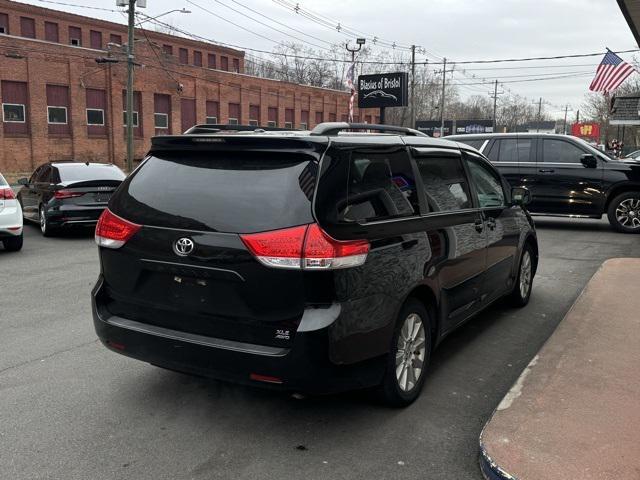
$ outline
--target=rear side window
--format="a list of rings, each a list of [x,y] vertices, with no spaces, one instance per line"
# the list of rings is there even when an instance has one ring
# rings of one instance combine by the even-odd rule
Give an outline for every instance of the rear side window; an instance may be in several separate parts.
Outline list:
[[[472,207],[470,199],[469,188],[460,155],[440,155],[434,151],[433,155],[417,157],[416,161],[424,186],[426,196],[430,211],[437,212],[453,211]]]
[[[210,152],[158,152],[151,156],[124,185],[124,189],[113,199],[113,210],[129,220],[145,225],[196,230],[236,233],[251,233],[279,229],[313,222],[311,211],[311,201],[314,192],[317,169],[317,164],[311,156],[302,153],[274,152]]]
[[[8,184],[2,175],[0,173],[0,186],[8,186]]]
[[[573,144],[563,140],[551,139],[543,139],[543,161],[546,162],[569,163],[581,163],[581,156],[586,153],[581,149]]]
[[[499,145],[498,162],[528,162],[530,158],[531,146],[531,139],[505,139],[495,142]]]
[[[338,222],[364,222],[412,216],[419,213],[418,198],[413,170],[406,150],[384,151],[363,149],[346,153],[349,157],[349,170],[347,186],[347,199],[338,205]]]
[[[102,165],[90,164],[88,165],[80,163],[76,164],[58,164],[57,167],[61,182],[74,182],[98,180],[113,180],[122,181],[125,177],[124,173],[117,166],[106,164]]]

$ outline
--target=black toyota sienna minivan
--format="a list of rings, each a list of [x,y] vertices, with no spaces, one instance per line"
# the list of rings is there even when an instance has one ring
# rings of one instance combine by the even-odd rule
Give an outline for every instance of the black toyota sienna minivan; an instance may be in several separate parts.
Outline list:
[[[92,293],[94,325],[102,342],[113,351],[168,369],[248,384],[267,385],[295,392],[320,393],[374,387],[387,403],[399,406],[410,404],[420,393],[432,350],[449,332],[505,295],[518,307],[528,302],[539,256],[534,224],[524,207],[530,195],[525,188],[510,189],[495,168],[473,148],[457,143],[427,137],[413,130],[397,127],[325,122],[310,132],[276,132],[196,126],[184,135],[155,137],[148,156],[114,193],[95,230],[102,272]]]

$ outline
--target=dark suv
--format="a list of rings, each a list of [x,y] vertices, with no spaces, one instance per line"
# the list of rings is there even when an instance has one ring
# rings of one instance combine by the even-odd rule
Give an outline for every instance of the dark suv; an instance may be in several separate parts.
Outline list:
[[[318,393],[376,386],[388,403],[405,406],[419,396],[432,348],[457,326],[505,295],[520,307],[528,302],[539,256],[534,224],[523,207],[529,193],[524,189],[510,190],[498,172],[476,151],[451,141],[432,139],[407,128],[325,122],[310,132],[218,131],[209,126],[196,127],[182,136],[154,137],[148,157],[115,193],[95,229],[102,271],[92,293],[94,325],[102,342],[111,350],[169,369],[251,384],[266,384],[287,390]],[[348,133],[365,128],[387,134]]]
[[[446,138],[468,144],[476,148],[488,157],[513,186],[523,186],[530,190],[533,199],[528,209],[533,213],[579,217],[601,218],[606,213],[610,223],[618,231],[628,233],[640,233],[640,164],[613,159],[577,137],[551,134],[487,134],[481,135],[454,135]]]

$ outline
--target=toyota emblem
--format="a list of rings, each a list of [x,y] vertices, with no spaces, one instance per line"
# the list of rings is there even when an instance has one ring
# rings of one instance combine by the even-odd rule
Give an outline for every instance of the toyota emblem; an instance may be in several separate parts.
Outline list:
[[[173,248],[175,254],[183,257],[189,255],[193,251],[195,246],[193,240],[187,237],[183,237],[175,241]]]

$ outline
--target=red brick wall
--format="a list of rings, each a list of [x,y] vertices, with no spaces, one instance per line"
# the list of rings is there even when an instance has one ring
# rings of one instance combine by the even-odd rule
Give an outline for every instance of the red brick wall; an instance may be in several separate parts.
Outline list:
[[[123,26],[27,5],[0,0],[0,14],[8,13],[11,35],[0,35],[0,80],[27,82],[28,94],[27,116],[28,134],[7,133],[0,127],[0,170],[4,173],[28,171],[49,160],[74,158],[80,160],[112,162],[122,166],[126,155],[125,132],[122,122],[123,91],[126,87],[126,63],[97,65],[94,58],[107,56],[107,52],[88,48],[91,30],[100,30],[104,42],[114,33],[126,37]],[[293,109],[294,127],[299,127],[303,110],[308,112],[309,128],[315,127],[316,112],[322,112],[326,122],[333,113],[339,118],[348,111],[348,93],[308,87],[200,67],[179,65],[177,57],[178,46],[188,47],[192,58],[195,44],[199,51],[222,53],[229,58],[242,57],[242,52],[154,33],[159,38],[157,50],[159,54],[163,43],[173,43],[175,59],[166,59],[162,62],[171,73],[165,72],[147,42],[139,42],[136,56],[144,66],[135,69],[135,90],[140,93],[141,106],[139,135],[135,139],[135,155],[139,160],[146,154],[154,133],[154,97],[155,93],[171,95],[171,130],[178,133],[183,130],[181,111],[182,99],[195,99],[195,118],[197,123],[205,123],[208,102],[218,102],[218,123],[227,123],[229,116],[229,104],[240,104],[240,123],[249,124],[250,105],[260,106],[260,125],[268,125],[268,107],[278,108],[278,126],[285,126],[285,109]],[[51,134],[47,121],[47,85],[64,85],[69,87],[68,132]],[[105,126],[101,135],[89,134],[86,121],[87,89],[97,89],[106,91]],[[35,18],[36,40],[20,38],[20,15]],[[59,23],[60,44],[44,41],[45,20]],[[68,46],[69,25],[81,27],[83,48]]]

